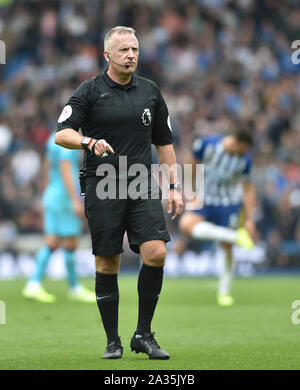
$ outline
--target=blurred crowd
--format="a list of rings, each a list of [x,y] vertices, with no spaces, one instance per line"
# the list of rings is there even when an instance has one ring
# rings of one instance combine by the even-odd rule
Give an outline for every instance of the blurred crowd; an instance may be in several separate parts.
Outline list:
[[[252,150],[255,166],[254,178],[259,196],[256,217],[258,239],[267,242],[269,262],[274,266],[300,265],[300,65],[292,62],[292,42],[300,39],[300,1],[262,0],[148,0],[26,1],[0,0],[0,35],[6,46],[6,64],[0,65],[0,230],[8,243],[14,232],[23,233],[42,232],[41,196],[43,188],[42,166],[45,142],[56,126],[57,119],[67,99],[82,81],[103,71],[106,66],[102,54],[104,34],[113,26],[124,25],[135,28],[140,45],[139,75],[153,79],[159,84],[169,108],[178,162],[185,163],[189,156],[192,140],[197,136],[227,132],[239,123],[247,123],[255,134],[255,145]]]

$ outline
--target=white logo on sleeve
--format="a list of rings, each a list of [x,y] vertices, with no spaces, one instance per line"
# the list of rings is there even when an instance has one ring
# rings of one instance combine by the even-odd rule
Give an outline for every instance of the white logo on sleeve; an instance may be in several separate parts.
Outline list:
[[[72,107],[70,105],[66,105],[68,106],[65,106],[58,120],[58,123],[62,123],[63,122],[67,119],[72,115]]]
[[[169,128],[172,133],[171,120],[170,122],[170,117],[168,114],[167,123]]]
[[[151,124],[152,120],[151,112],[150,109],[146,108],[145,108],[143,113],[142,116],[142,121],[145,126],[149,126]]]

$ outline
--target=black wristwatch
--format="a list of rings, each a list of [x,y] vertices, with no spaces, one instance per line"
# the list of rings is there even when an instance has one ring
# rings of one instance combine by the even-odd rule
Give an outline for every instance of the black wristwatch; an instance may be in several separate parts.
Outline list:
[[[84,137],[82,138],[80,143],[81,143],[83,149],[87,151],[88,149],[89,151],[88,146],[93,140],[93,138],[89,137]]]
[[[173,190],[174,189],[178,191],[181,191],[181,185],[179,183],[175,183],[175,184],[173,183],[171,184],[170,185],[170,190]]]

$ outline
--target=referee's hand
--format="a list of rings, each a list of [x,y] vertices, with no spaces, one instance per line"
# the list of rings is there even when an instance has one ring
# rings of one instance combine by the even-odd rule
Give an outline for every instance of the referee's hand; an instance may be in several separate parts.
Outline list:
[[[170,190],[170,192],[168,202],[168,213],[171,213],[174,205],[175,210],[175,214],[171,217],[172,221],[173,221],[182,215],[183,209],[183,202],[181,194],[182,193],[174,189],[172,190]]]
[[[96,156],[101,157],[103,157],[108,154],[106,153],[109,152],[113,154],[115,153],[113,149],[104,139],[99,139],[101,140],[96,140],[93,142],[88,146],[89,150],[93,152]]]

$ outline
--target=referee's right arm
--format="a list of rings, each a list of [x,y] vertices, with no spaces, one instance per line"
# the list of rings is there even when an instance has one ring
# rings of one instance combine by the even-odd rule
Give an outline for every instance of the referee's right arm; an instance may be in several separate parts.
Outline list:
[[[83,148],[81,143],[82,137],[78,132],[71,128],[67,128],[60,131],[56,133],[55,138],[55,143],[63,147],[70,149],[81,149]],[[94,139],[88,146],[88,148],[91,152],[94,144],[96,143],[93,153],[97,156],[102,156],[103,153],[107,151],[114,154],[114,151],[110,145],[103,139],[98,140]]]
[[[58,120],[57,127],[57,131],[55,137],[55,143],[63,147],[70,149],[83,149],[83,146],[81,142],[83,138],[78,132],[79,128],[83,125],[90,110],[91,104],[89,97],[90,93],[88,85],[88,80],[79,86],[64,108]],[[93,138],[87,148],[97,156],[102,156],[103,153],[107,151],[114,154],[114,152],[110,145],[103,139],[99,140]]]
[[[82,149],[81,140],[82,140],[82,136],[76,131],[75,130],[70,128],[66,128],[56,133],[55,138],[55,143],[63,147],[70,149]]]
[[[85,121],[89,111],[91,103],[89,97],[90,90],[89,87],[89,82],[88,80],[82,83],[81,83],[72,96],[71,96],[66,105],[63,109],[57,123],[57,131],[55,137],[55,143],[63,147],[70,149],[82,149],[81,141],[82,137],[78,132],[78,131]]]

